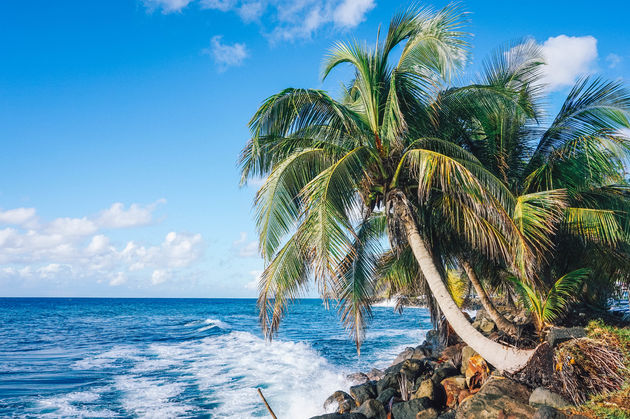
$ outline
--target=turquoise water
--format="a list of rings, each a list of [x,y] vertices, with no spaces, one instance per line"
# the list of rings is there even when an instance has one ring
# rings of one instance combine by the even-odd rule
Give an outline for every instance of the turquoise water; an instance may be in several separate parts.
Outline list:
[[[424,309],[409,309],[401,316],[386,307],[376,307],[359,359],[354,345],[338,322],[335,310],[326,311],[319,300],[301,300],[291,308],[278,336],[272,343],[265,342],[260,332],[255,300],[228,299],[0,299],[0,417],[188,417],[233,418],[266,417],[266,411],[255,390],[260,386],[279,418],[306,418],[322,412],[321,403],[335,390],[349,388],[344,375],[354,371],[387,366],[404,347],[419,344],[430,327],[428,312]]]

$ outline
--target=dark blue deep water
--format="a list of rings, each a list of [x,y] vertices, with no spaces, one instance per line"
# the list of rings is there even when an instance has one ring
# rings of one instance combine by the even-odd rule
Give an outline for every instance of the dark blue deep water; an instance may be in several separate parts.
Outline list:
[[[266,417],[266,411],[255,391],[260,386],[279,418],[305,418],[322,412],[321,404],[336,389],[347,389],[349,385],[344,378],[347,373],[388,365],[399,351],[407,346],[420,344],[430,326],[428,312],[420,308],[406,309],[402,317],[386,307],[376,307],[359,359],[354,345],[338,322],[334,309],[326,311],[319,300],[301,300],[292,306],[276,340],[269,344],[263,340],[259,327],[255,300],[223,299],[150,299],[0,298],[0,417],[137,417],[158,418],[181,417],[237,418]]]

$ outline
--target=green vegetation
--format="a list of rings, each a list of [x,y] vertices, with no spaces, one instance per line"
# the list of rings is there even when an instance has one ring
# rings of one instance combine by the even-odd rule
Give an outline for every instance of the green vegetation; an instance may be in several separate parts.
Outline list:
[[[514,277],[509,278],[514,284],[516,289],[521,295],[521,301],[533,315],[536,332],[541,333],[544,328],[556,320],[566,307],[570,301],[574,299],[579,288],[582,284],[584,280],[588,278],[590,272],[586,269],[579,269],[565,275],[556,281],[547,294],[539,294],[530,286]]]
[[[394,17],[382,39],[380,32],[373,48],[357,42],[337,42],[324,61],[323,79],[340,65],[349,65],[355,72],[338,101],[322,90],[288,88],[266,99],[250,122],[251,138],[241,153],[242,182],[256,175],[267,179],[254,200],[261,253],[268,263],[260,281],[259,307],[264,333],[270,338],[278,328],[288,304],[314,282],[324,298],[337,300],[341,319],[354,338],[359,351],[365,327],[371,315],[370,303],[384,294],[425,295],[433,313],[441,312],[458,335],[494,366],[511,372],[525,366],[533,352],[493,342],[474,329],[460,310],[446,284],[447,272],[469,266],[467,277],[476,272],[487,287],[502,287],[508,295],[515,295],[515,289],[527,290],[523,303],[534,306],[540,329],[559,314],[572,290],[577,298],[602,303],[618,288],[614,284],[630,282],[630,188],[624,178],[624,162],[630,157],[630,141],[619,130],[630,127],[630,94],[620,83],[585,77],[574,86],[551,124],[545,124],[540,50],[530,41],[500,50],[485,63],[482,75],[472,84],[457,87],[450,82],[465,69],[468,55],[468,34],[464,32],[465,14],[454,5],[440,10],[410,9]],[[479,294],[485,294],[483,287],[474,286]]]

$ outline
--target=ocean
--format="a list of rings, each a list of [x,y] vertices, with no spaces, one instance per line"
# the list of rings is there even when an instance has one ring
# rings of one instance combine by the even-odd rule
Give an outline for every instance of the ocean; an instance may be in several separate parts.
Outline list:
[[[359,357],[353,342],[340,324],[334,307],[327,311],[320,300],[299,300],[291,306],[278,335],[271,343],[264,341],[259,327],[256,303],[254,299],[106,299],[60,298],[0,298],[0,417],[258,418],[269,416],[256,391],[260,387],[279,419],[300,419],[323,413],[322,403],[335,389],[349,390],[346,374],[378,367],[386,368],[403,348],[420,344],[430,326],[428,310],[420,308],[407,308],[402,316],[389,307],[373,307],[374,315]]]

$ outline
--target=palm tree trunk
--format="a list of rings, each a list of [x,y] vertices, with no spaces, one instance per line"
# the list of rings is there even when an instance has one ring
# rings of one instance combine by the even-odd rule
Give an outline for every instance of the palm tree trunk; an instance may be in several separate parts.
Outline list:
[[[508,372],[515,372],[523,368],[527,363],[536,350],[523,350],[510,347],[490,340],[473,327],[455,303],[435,265],[432,257],[418,231],[415,221],[407,204],[398,199],[394,198],[393,202],[395,212],[404,227],[408,242],[416,258],[420,268],[434,297],[445,317],[453,329],[465,343],[471,347],[488,362],[498,369]]]
[[[461,260],[460,262],[481,301],[481,303],[488,314],[492,319],[499,329],[507,333],[512,336],[518,336],[519,332],[518,328],[504,317],[495,307],[483,287],[472,267],[467,261]]]

